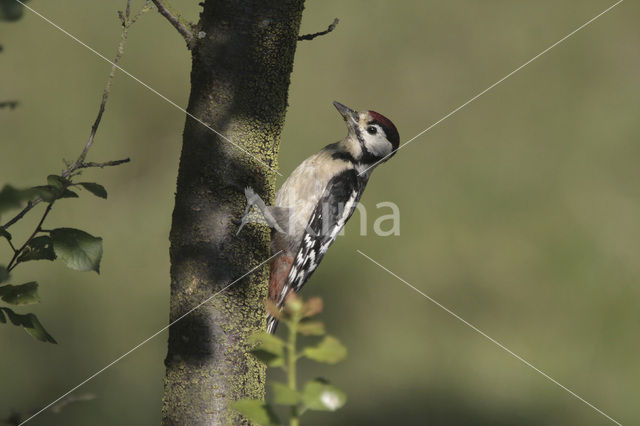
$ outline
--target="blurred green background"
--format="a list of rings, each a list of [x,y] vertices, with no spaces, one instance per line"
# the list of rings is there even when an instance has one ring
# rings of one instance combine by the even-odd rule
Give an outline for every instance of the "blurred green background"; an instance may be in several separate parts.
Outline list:
[[[303,292],[325,298],[324,321],[351,351],[347,361],[332,367],[304,364],[303,379],[323,374],[348,393],[348,404],[339,412],[308,415],[307,425],[603,425],[612,423],[355,252],[363,251],[625,425],[640,424],[640,338],[640,146],[639,142],[640,6],[628,0],[405,148],[375,172],[362,201],[369,211],[369,234],[361,237],[355,215]],[[89,159],[97,162],[131,156],[132,164],[84,173],[87,179],[103,183],[110,193],[107,201],[84,194],[80,200],[62,200],[52,213],[47,227],[74,226],[105,238],[101,275],[70,271],[60,263],[38,262],[16,269],[15,281],[39,281],[42,303],[32,308],[60,344],[39,343],[14,326],[0,325],[0,416],[39,409],[168,323],[168,238],[184,114],[120,73]],[[308,1],[301,31],[321,31],[337,16],[342,21],[332,34],[298,46],[280,158],[281,172],[287,175],[302,159],[345,134],[344,124],[330,103],[335,99],[357,109],[375,109],[394,120],[404,142],[612,4],[605,0],[471,1]],[[0,98],[20,100],[17,110],[0,110],[0,184],[36,185],[63,168],[62,158],[74,159],[84,146],[110,66],[28,11],[18,23],[0,23]],[[77,391],[97,395],[93,401],[70,405],[57,415],[48,411],[30,422],[34,425],[140,425],[159,424],[166,339],[166,331]],[[179,35],[154,11],[133,26],[122,66],[179,104],[186,106],[191,59]],[[120,35],[116,12],[125,1],[71,0],[63,2],[30,1],[30,5],[108,57],[112,57]],[[401,209],[401,236],[379,237],[372,232],[377,202],[394,201]],[[174,5],[195,19],[197,1],[174,0]],[[27,231],[34,216],[12,229],[15,236]],[[10,255],[3,243],[0,260]]]

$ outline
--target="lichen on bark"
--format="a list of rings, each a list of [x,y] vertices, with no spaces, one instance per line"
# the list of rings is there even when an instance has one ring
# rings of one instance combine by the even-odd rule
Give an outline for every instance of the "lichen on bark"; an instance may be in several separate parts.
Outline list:
[[[235,235],[244,207],[244,187],[251,186],[265,200],[273,201],[276,174],[266,166],[276,169],[280,135],[286,111],[288,90],[304,0],[206,0],[197,27],[201,35],[192,46],[191,92],[187,111],[234,142],[225,140],[197,121],[187,117],[184,131],[170,241],[171,272],[170,321],[174,321],[269,257],[269,231],[267,227],[254,226],[245,228],[239,236]],[[265,265],[218,295],[201,307],[170,327],[163,404],[163,425],[246,424],[229,406],[229,401],[241,398],[260,398],[264,396],[265,368],[248,353],[248,335],[265,325],[263,302],[267,291],[268,267]]]

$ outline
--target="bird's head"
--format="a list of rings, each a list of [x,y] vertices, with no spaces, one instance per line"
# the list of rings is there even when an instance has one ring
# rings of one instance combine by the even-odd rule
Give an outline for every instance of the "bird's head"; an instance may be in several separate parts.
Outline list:
[[[394,155],[399,146],[399,134],[395,126],[388,118],[374,111],[355,111],[338,102],[333,101],[333,104],[343,117],[346,123],[348,130],[348,134],[345,140],[345,147],[356,161],[364,165],[370,165],[379,162],[384,162]]]

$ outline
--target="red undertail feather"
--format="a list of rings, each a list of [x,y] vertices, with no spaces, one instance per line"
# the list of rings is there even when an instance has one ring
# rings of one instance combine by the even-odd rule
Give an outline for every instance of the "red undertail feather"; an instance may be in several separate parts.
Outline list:
[[[281,294],[284,285],[287,279],[295,257],[286,254],[275,257],[271,262],[270,267],[269,294],[270,300],[277,304]]]

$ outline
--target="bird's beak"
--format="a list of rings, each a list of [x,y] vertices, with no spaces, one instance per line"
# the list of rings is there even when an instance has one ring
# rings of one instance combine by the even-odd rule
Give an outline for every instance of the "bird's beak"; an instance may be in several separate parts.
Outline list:
[[[357,112],[338,102],[334,100],[333,104],[343,117],[349,128],[352,129],[358,124],[359,117]]]

